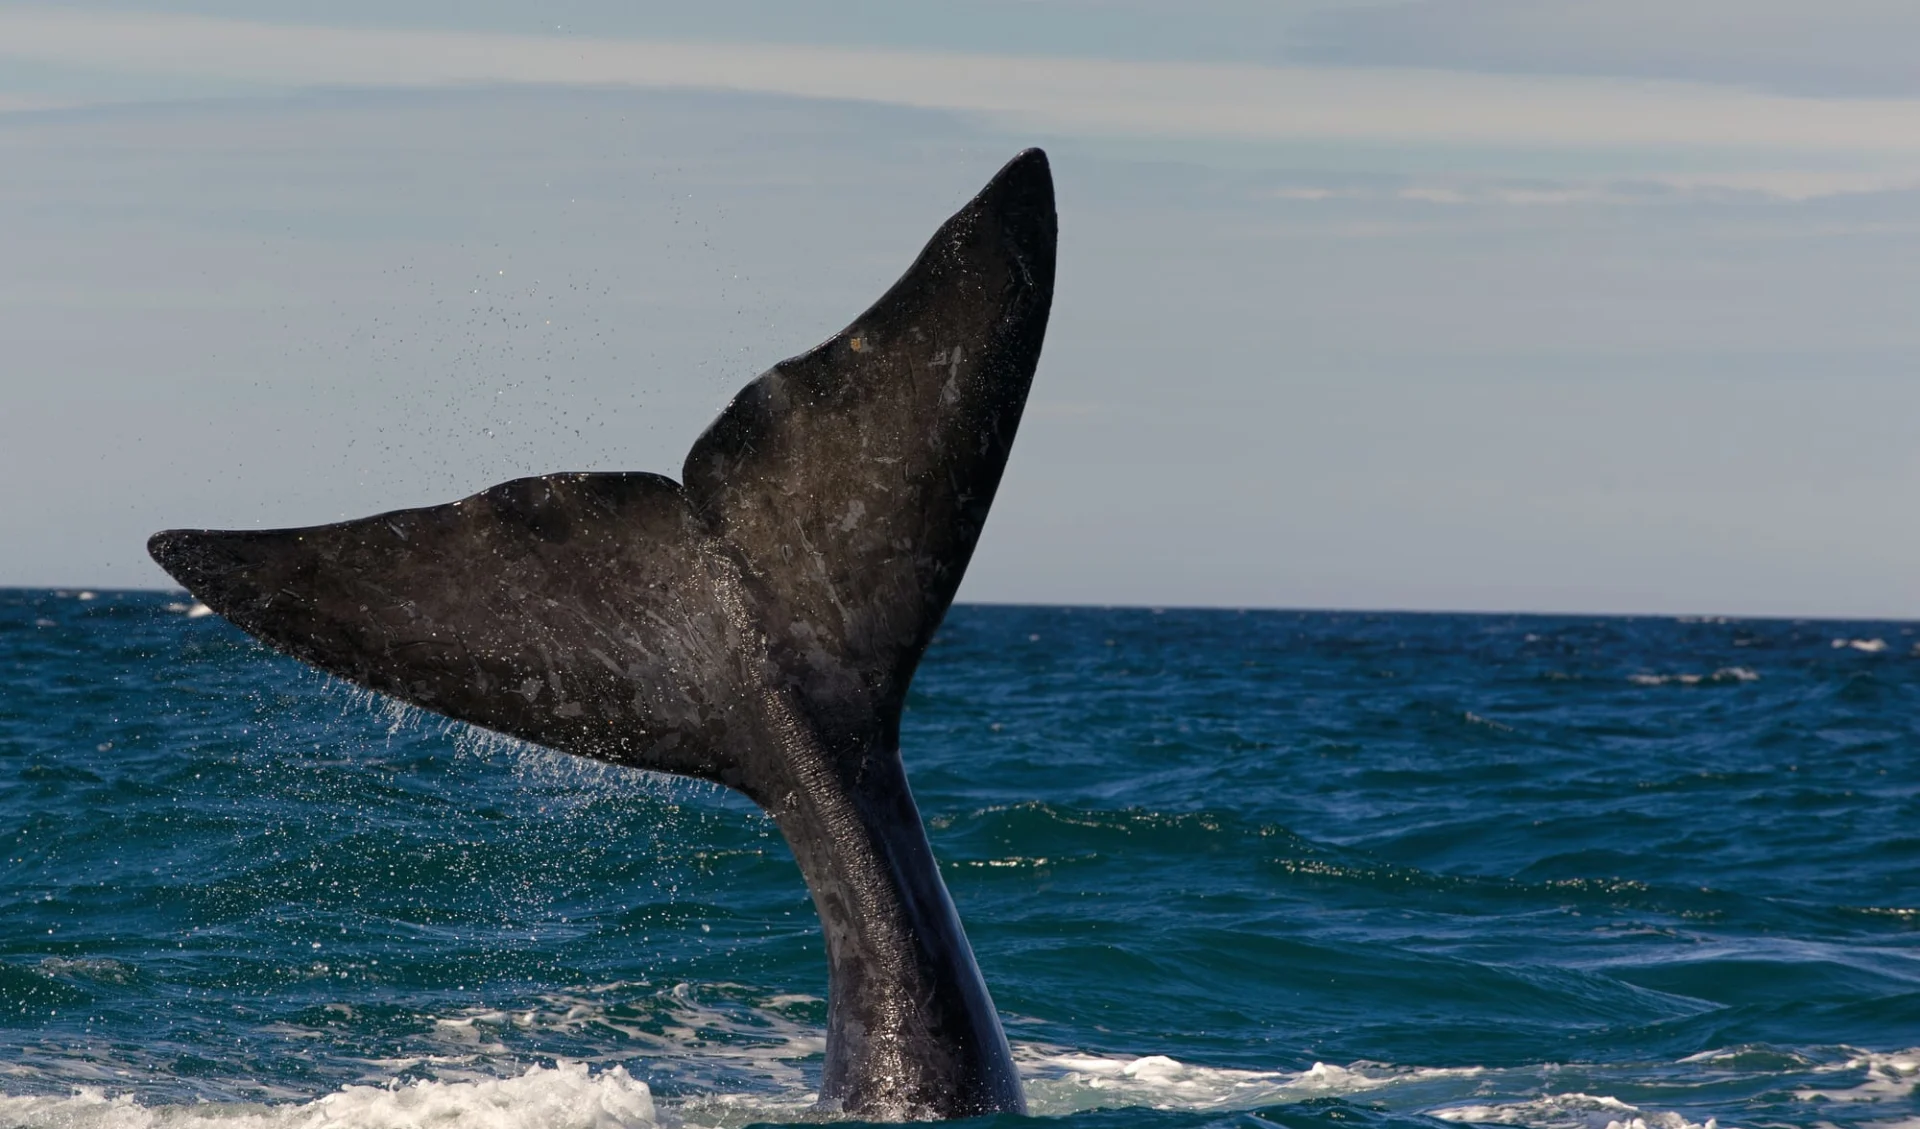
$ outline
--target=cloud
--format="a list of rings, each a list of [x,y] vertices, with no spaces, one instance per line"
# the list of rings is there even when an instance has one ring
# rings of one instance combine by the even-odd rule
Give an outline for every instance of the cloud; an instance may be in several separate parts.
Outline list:
[[[164,76],[211,77],[278,88],[323,86],[412,87],[494,83],[713,89],[884,103],[978,115],[1020,129],[1092,135],[1355,143],[1774,152],[1920,166],[1920,98],[1834,100],[1769,94],[1698,83],[1587,77],[1502,75],[1400,67],[1281,67],[1026,57],[875,48],[662,42],[444,31],[300,27],[191,16],[92,14],[29,8],[0,11],[0,58]]]
[[[1760,169],[1701,172],[1665,171],[1635,177],[1553,181],[1504,179],[1497,176],[1414,177],[1388,185],[1360,184],[1291,183],[1270,193],[1276,200],[1397,200],[1450,205],[1503,205],[1537,206],[1598,204],[1636,206],[1761,199],[1770,201],[1803,202],[1833,197],[1902,192],[1920,188],[1920,172],[1903,174],[1819,169]]]
[[[1408,199],[1430,182],[1361,173],[1312,181],[1282,169],[1151,161],[1075,141],[1058,146],[1064,254],[1044,373],[968,589],[972,599],[1912,614],[1920,526],[1886,522],[1920,472],[1916,451],[1920,196],[1845,196],[1789,207],[1668,196],[1633,208],[1523,180],[1461,185],[1439,201]],[[0,500],[0,583],[161,583],[139,546],[164,525],[290,525],[445,500],[507,477],[563,469],[673,469],[717,406],[765,364],[811,345],[888,285],[930,229],[1007,154],[1006,142],[948,116],[855,103],[544,85],[182,103],[45,116],[0,127],[0,212],[33,217],[9,243],[0,312],[11,398],[0,416],[0,477],[46,486]]]
[[[1317,13],[1294,31],[1295,57],[1349,65],[1433,67],[1511,73],[1601,75],[1714,82],[1806,95],[1920,96],[1920,7],[1909,0],[1638,0],[1608,0],[1604,3],[1544,3],[1539,0],[1429,0]]]
[[[64,108],[74,105],[73,101],[33,94],[20,94],[0,92],[0,114],[39,111]]]

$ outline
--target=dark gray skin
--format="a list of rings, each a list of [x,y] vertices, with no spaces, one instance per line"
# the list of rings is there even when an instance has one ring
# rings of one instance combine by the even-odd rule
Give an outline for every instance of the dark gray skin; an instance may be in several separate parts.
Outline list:
[[[910,680],[956,591],[995,495],[1040,354],[1051,301],[1057,227],[1047,158],[1028,149],[941,227],[902,279],[844,332],[752,381],[693,445],[680,483],[649,473],[560,474],[511,481],[456,503],[295,530],[160,532],[148,544],[152,557],[207,605],[264,642],[332,674],[433,712],[572,754],[717,782],[745,794],[769,812],[793,850],[823,923],[829,960],[829,1009],[821,1105],[870,1119],[949,1118],[1025,1110],[1004,1032],[932,853],[898,753],[899,720]]]

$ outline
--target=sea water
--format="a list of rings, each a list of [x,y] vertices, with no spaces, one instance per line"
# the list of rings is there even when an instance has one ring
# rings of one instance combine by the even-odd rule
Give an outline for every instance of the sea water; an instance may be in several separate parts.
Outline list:
[[[963,606],[953,610],[920,670],[902,729],[904,753],[936,850],[1011,1038],[1035,1115],[1091,1128],[1514,1125],[1553,1129],[1920,1125],[1920,639],[1913,624]],[[181,594],[10,590],[0,605],[0,1126],[730,1126],[809,1119],[823,1048],[825,965],[814,912],[781,838],[748,803],[709,786],[601,766],[489,736],[342,686],[262,648]]]

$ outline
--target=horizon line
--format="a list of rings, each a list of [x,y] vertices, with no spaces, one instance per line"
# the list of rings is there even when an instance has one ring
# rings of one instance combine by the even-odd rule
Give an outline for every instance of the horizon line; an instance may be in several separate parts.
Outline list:
[[[1059,610],[1140,611],[1156,614],[1171,612],[1269,613],[1288,614],[1493,617],[1645,620],[1650,619],[1708,622],[1765,621],[1819,623],[1871,623],[1920,625],[1920,615],[1856,616],[1825,614],[1766,613],[1586,611],[1308,605],[1198,604],[1173,602],[1071,603],[1013,600],[954,600],[952,607],[1055,609]],[[137,594],[191,596],[189,589],[176,587],[63,585],[46,586],[0,584],[0,595],[12,593],[49,593],[65,598],[77,598],[79,594]]]

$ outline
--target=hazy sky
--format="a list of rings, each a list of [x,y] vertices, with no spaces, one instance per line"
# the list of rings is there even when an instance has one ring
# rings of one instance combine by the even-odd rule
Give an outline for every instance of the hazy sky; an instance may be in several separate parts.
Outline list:
[[[546,3],[192,1],[0,7],[0,585],[161,586],[143,538],[163,526],[290,526],[451,499],[517,475],[579,468],[677,471],[687,445],[740,384],[843,326],[896,278],[940,220],[1021,146],[1052,153],[1063,232],[1054,320],[1026,421],[963,600],[1920,617],[1920,52],[1920,5],[1907,0],[1440,0],[1368,4],[1310,0],[907,0]]]

